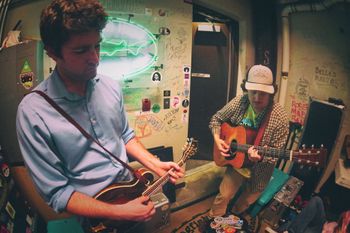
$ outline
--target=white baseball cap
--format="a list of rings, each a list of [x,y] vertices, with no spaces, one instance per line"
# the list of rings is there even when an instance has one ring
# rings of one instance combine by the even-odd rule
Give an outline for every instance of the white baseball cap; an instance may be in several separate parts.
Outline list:
[[[272,72],[268,67],[261,65],[255,65],[250,68],[250,69],[248,73],[247,79],[245,83],[245,89],[250,90],[256,90],[272,94],[275,92],[273,82],[273,77]]]

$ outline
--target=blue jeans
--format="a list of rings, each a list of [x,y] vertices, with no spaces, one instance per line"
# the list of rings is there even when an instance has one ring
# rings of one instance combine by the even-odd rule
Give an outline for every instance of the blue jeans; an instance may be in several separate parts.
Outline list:
[[[325,212],[323,202],[320,197],[316,196],[314,196],[308,203],[304,209],[302,210],[300,214],[295,217],[287,228],[288,232],[293,233],[318,233],[322,232],[323,225],[326,221]]]

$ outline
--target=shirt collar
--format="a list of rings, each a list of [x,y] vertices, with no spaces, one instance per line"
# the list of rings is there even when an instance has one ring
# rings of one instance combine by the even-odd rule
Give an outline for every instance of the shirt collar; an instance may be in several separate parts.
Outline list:
[[[53,98],[63,98],[74,101],[75,100],[79,100],[85,97],[83,97],[74,93],[69,92],[66,88],[61,79],[58,73],[56,67],[53,72],[48,79],[47,91],[49,95]],[[87,90],[87,96],[90,96],[93,89],[98,82],[100,78],[96,77],[88,81]]]

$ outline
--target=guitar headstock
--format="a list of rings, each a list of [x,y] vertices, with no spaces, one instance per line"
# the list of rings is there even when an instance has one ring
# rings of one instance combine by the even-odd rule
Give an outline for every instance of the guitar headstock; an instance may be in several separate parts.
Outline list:
[[[198,149],[198,140],[196,140],[192,138],[188,138],[185,145],[184,144],[183,153],[181,160],[185,161],[195,154],[197,154],[196,153]]]
[[[318,167],[322,168],[326,166],[327,158],[327,149],[322,146],[319,148],[310,147],[312,148],[306,148],[304,147],[298,150],[293,151],[293,161],[302,164],[310,166]]]

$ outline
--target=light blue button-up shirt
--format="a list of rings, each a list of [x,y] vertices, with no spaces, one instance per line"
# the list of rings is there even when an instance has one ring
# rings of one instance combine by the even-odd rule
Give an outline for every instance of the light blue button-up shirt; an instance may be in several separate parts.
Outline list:
[[[17,117],[17,133],[22,154],[32,177],[39,191],[49,205],[57,211],[64,211],[68,201],[73,192],[77,191],[92,196],[115,181],[128,180],[132,178],[130,172],[114,158],[109,155],[95,143],[87,140],[79,131],[38,94],[32,93],[24,97],[18,108]],[[107,77],[97,77],[88,82],[87,94],[83,97],[67,91],[56,71],[55,70],[48,79],[40,83],[36,89],[43,91],[49,96],[107,149],[124,161],[129,162],[126,153],[125,144],[135,136],[134,131],[129,127],[124,110],[122,93],[120,88],[115,81]]]

